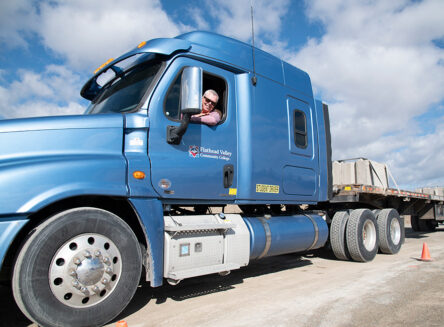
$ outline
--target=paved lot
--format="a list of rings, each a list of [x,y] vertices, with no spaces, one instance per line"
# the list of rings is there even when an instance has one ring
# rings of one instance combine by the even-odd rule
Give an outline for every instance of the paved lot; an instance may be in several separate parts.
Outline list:
[[[129,327],[158,326],[357,326],[444,326],[444,226],[435,232],[430,234],[416,233],[407,228],[406,241],[399,254],[393,256],[380,254],[370,263],[336,261],[328,251],[320,251],[306,255],[287,255],[258,261],[225,277],[214,275],[186,280],[174,287],[167,285],[153,290],[146,285],[141,286],[127,309],[115,320],[107,326],[115,326],[117,320],[125,319]],[[0,290],[0,326],[35,326],[24,317],[15,305],[9,289],[2,286]],[[428,243],[433,262],[422,262],[417,260],[421,255],[423,241]]]

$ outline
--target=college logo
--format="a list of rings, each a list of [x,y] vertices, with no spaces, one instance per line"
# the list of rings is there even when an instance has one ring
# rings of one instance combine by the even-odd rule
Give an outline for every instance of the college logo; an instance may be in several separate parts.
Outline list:
[[[198,157],[199,153],[199,147],[194,145],[190,146],[189,147],[189,156],[194,158]]]

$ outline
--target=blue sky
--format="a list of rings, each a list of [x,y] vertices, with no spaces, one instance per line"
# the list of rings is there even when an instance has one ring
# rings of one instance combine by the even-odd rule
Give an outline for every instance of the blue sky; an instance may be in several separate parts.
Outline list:
[[[311,76],[315,94],[329,104],[332,125],[333,155],[335,159],[364,157],[388,164],[399,185],[411,189],[423,186],[444,186],[444,48],[444,0],[360,0],[273,0],[254,0],[256,45],[308,72]],[[0,119],[48,115],[78,114],[83,112],[88,103],[79,96],[80,88],[98,66],[109,58],[118,56],[145,40],[158,37],[171,37],[193,30],[208,30],[249,42],[251,33],[250,16],[250,0],[191,0],[187,1],[133,0],[120,1],[114,0],[15,0],[0,2]]]

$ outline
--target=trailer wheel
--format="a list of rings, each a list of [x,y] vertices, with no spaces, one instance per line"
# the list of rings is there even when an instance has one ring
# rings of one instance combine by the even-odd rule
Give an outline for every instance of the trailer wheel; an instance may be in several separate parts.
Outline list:
[[[365,262],[373,260],[377,253],[378,249],[378,232],[376,219],[373,213],[367,209],[356,209],[358,210],[353,210],[348,221],[346,229],[346,241],[349,252],[353,260],[361,262]]]
[[[436,224],[434,220],[428,219],[419,219],[418,222],[420,231],[428,232],[432,232],[435,231],[436,228]]]
[[[426,219],[428,220],[421,219],[416,215],[412,215],[411,218],[411,226],[414,231],[431,232],[432,232],[436,229],[437,225],[435,221],[434,220]]]
[[[418,231],[416,232],[420,231],[419,221],[419,217],[415,215],[411,215],[411,226],[413,230],[414,231]]]
[[[28,318],[42,326],[96,326],[104,324],[119,314],[126,306],[134,295],[141,275],[142,261],[141,251],[137,239],[128,225],[121,219],[108,211],[87,207],[68,210],[54,216],[37,227],[26,241],[17,258],[14,267],[12,283],[14,297],[19,307]]]
[[[344,260],[349,260],[351,258],[346,245],[346,238],[345,233],[346,227],[349,217],[348,211],[339,211],[334,214],[330,228],[330,243],[332,247],[333,252],[337,259]]]
[[[377,220],[379,239],[379,248],[382,253],[389,254],[393,254],[398,253],[401,247],[404,240],[403,224],[398,213],[395,209],[382,209],[377,216]]]

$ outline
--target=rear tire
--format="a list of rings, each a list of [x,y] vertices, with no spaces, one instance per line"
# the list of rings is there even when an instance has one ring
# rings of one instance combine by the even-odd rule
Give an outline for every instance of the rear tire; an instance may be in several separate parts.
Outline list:
[[[393,254],[398,253],[404,241],[404,227],[401,219],[398,213],[395,209],[382,209],[377,216],[377,222],[379,238],[379,248],[382,253],[389,254]]]
[[[432,232],[436,230],[437,224],[435,220],[425,219],[421,219],[416,215],[411,215],[411,226],[414,231],[419,232]]]
[[[418,220],[420,231],[428,232],[432,232],[435,231],[436,228],[436,224],[434,220],[428,219],[420,219]]]
[[[346,237],[347,247],[353,260],[361,262],[367,262],[373,260],[377,253],[378,249],[378,231],[376,219],[373,213],[367,209],[356,209],[358,210],[353,210],[348,221],[346,229]]]
[[[94,208],[76,208],[59,213],[38,226],[24,244],[15,262],[12,283],[14,297],[19,307],[28,318],[42,326],[98,326],[104,324],[119,314],[131,300],[137,288],[141,273],[142,264],[142,255],[137,239],[131,229],[122,219],[107,211]]]
[[[421,230],[419,224],[419,220],[418,216],[414,215],[411,215],[411,220],[410,218],[411,224],[411,228],[412,226],[413,231],[416,231],[417,232]]]
[[[347,248],[346,241],[346,234],[345,236],[346,227],[349,217],[348,211],[339,211],[334,214],[330,228],[330,242],[333,252],[337,259],[344,260],[350,260],[351,258]]]

